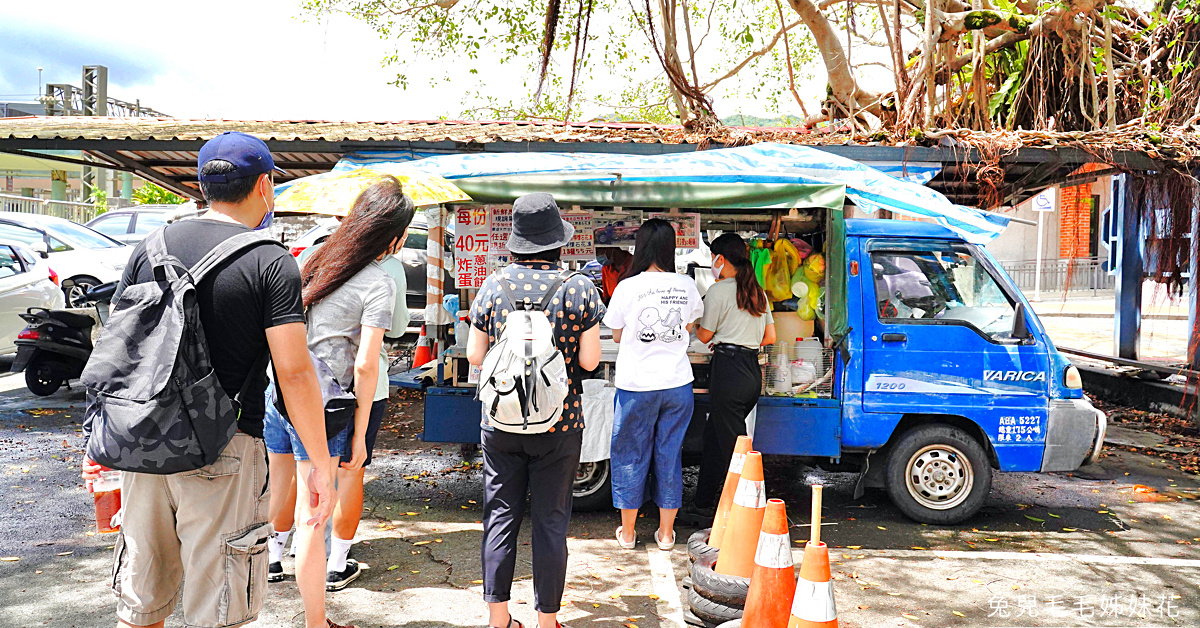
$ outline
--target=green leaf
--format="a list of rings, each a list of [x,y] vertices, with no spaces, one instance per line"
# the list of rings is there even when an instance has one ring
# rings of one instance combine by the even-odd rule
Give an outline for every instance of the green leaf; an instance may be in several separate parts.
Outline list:
[[[1037,517],[1034,517],[1030,515],[1025,515],[1025,518],[1035,522],[1044,523],[1045,520]]]

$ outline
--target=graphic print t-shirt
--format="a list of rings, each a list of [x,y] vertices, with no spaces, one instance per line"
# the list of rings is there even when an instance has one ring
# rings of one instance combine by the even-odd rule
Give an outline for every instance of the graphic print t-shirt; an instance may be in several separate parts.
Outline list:
[[[703,303],[694,280],[687,276],[669,272],[644,272],[620,283],[615,289],[603,322],[612,329],[623,329],[617,358],[615,384],[621,390],[638,391],[666,390],[693,382],[691,367],[687,355],[691,339],[686,327],[703,314]]]

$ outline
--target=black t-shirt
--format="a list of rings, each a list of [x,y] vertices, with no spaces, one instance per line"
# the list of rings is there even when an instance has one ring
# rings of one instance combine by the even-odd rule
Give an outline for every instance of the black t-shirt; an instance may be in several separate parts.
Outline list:
[[[302,301],[299,268],[293,257],[280,247],[264,244],[243,251],[212,270],[197,287],[197,302],[217,379],[231,399],[240,392],[249,375],[256,378],[243,402],[239,422],[239,430],[256,437],[262,437],[264,410],[264,394],[267,383],[266,370],[250,374],[255,362],[268,350],[265,329],[279,325],[305,321]],[[250,229],[240,224],[208,219],[196,219],[171,224],[165,229],[166,250],[190,268],[221,242]],[[117,290],[117,297],[126,286],[154,280],[143,241],[134,249]]]
[[[595,285],[584,276],[577,274],[561,286],[556,297],[552,299],[547,311],[555,332],[553,343],[563,353],[569,380],[569,393],[564,402],[564,411],[557,424],[548,430],[552,433],[580,431],[585,427],[581,404],[582,381],[586,372],[578,364],[579,341],[582,334],[600,322],[606,310]],[[558,265],[542,262],[513,263],[485,280],[472,303],[471,322],[478,329],[489,334],[489,346],[503,335],[505,319],[512,307],[500,283],[508,280],[510,289],[518,300],[540,301],[548,290],[550,282],[562,272]],[[486,430],[494,429],[486,424],[486,414],[481,425]]]

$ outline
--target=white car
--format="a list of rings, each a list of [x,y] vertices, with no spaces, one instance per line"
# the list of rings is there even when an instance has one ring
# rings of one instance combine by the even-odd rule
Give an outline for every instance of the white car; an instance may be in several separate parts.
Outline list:
[[[59,276],[69,307],[87,306],[85,294],[88,287],[119,280],[134,248],[85,226],[58,217],[16,212],[0,212],[0,241],[13,241],[24,244],[36,253],[45,256]]]
[[[0,355],[16,351],[15,340],[26,324],[18,315],[31,308],[61,309],[65,303],[65,297],[58,284],[58,277],[46,261],[23,244],[13,241],[0,240]]]

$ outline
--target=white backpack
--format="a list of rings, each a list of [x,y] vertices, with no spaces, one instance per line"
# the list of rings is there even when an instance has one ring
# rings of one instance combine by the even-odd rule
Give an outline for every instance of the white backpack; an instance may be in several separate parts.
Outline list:
[[[564,282],[575,273],[563,273],[556,278],[536,307],[527,299],[517,300],[504,279],[499,283],[513,309],[507,316],[501,339],[487,352],[482,365],[477,394],[491,427],[502,431],[523,434],[537,434],[547,432],[559,420],[564,408],[563,404],[569,393],[569,382],[563,353],[553,344],[553,327],[546,309]]]

